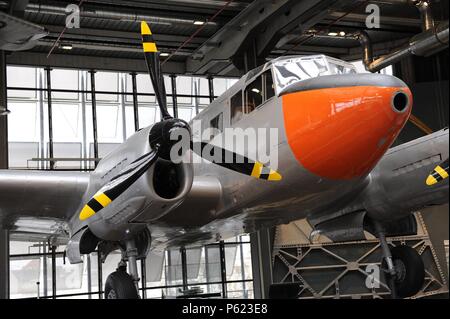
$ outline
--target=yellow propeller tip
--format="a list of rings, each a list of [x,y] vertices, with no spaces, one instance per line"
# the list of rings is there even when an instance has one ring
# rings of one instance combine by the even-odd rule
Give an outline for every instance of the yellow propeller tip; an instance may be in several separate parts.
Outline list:
[[[82,222],[83,221],[91,217],[95,214],[95,211],[87,205],[86,204],[80,213],[79,218]]]
[[[432,186],[436,184],[437,182],[437,180],[431,175],[429,175],[426,181],[426,183],[428,186]]]
[[[142,21],[141,24],[141,34],[144,35],[150,35],[152,34],[149,26],[147,23],[148,22]]]

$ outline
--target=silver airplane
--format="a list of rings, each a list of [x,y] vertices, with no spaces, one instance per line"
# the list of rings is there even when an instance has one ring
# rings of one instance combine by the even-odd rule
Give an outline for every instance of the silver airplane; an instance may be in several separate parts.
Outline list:
[[[205,244],[304,218],[308,219],[315,231],[336,241],[364,239],[364,231],[370,232],[379,238],[383,249],[384,270],[394,297],[412,296],[420,289],[424,279],[424,266],[417,253],[406,245],[390,249],[385,236],[415,233],[416,227],[412,213],[425,207],[447,203],[449,194],[448,175],[449,133],[446,129],[396,147],[390,148],[410,116],[413,102],[412,94],[406,84],[396,77],[378,74],[357,74],[352,64],[321,55],[303,57],[295,56],[278,58],[248,73],[189,123],[172,117],[167,110],[165,91],[157,48],[148,25],[143,21],[141,26],[144,54],[162,116],[162,121],[140,130],[101,160],[93,172],[31,171],[0,170],[0,226],[17,232],[50,234],[56,238],[63,236],[69,238],[66,253],[71,263],[82,263],[82,255],[98,250],[103,261],[110,252],[121,249],[122,261],[105,282],[106,298],[137,298],[138,277],[136,259],[145,257],[150,250],[159,250],[196,244]],[[245,147],[233,147],[219,142],[227,129],[278,129],[277,139],[269,148],[279,154],[277,166],[245,153]],[[179,152],[180,161],[174,161],[171,150],[183,140],[189,149]],[[215,133],[205,142],[198,139],[199,131],[212,127]],[[259,139],[256,146],[267,151],[268,145]],[[201,120],[202,129],[195,128],[195,120]]]

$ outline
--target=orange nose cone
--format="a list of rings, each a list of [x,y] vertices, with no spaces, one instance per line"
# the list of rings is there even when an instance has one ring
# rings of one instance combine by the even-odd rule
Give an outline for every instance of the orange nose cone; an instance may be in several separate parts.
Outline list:
[[[311,172],[324,178],[339,180],[346,180],[360,177],[369,173],[391,145],[406,122],[411,112],[412,95],[408,87],[355,86],[351,87],[318,89],[287,94],[283,96],[283,109],[286,133],[288,142],[295,156],[302,166]]]

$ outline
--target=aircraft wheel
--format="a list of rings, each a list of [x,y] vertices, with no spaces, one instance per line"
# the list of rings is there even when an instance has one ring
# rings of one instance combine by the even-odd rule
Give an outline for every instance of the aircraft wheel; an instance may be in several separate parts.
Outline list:
[[[132,278],[129,274],[122,270],[118,270],[110,274],[107,279],[105,285],[105,299],[138,299],[139,297],[137,292],[136,287]]]
[[[408,246],[398,246],[391,249],[393,261],[396,272],[396,276],[394,280],[391,280],[391,274],[386,273],[387,282],[391,289],[394,288],[398,297],[405,298],[413,296],[417,294],[423,286],[425,275],[425,271],[424,264],[419,254],[412,248]],[[383,260],[383,269],[387,269],[386,263]],[[391,287],[392,283],[395,287]]]

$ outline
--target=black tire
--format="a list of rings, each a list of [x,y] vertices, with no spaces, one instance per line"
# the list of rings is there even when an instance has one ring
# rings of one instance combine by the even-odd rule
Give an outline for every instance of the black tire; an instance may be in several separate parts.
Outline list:
[[[401,246],[397,246],[391,249],[394,264],[399,275],[392,281],[390,275],[386,272],[386,281],[390,287],[394,282],[397,297],[402,298],[410,297],[416,295],[421,289],[423,287],[425,275],[425,269],[424,264],[420,256],[416,251],[416,250],[408,246],[403,245]],[[385,261],[383,261],[383,269],[387,268]]]
[[[122,270],[118,270],[110,274],[107,279],[105,285],[105,299],[139,299],[139,297],[134,283],[132,278],[129,274]]]

